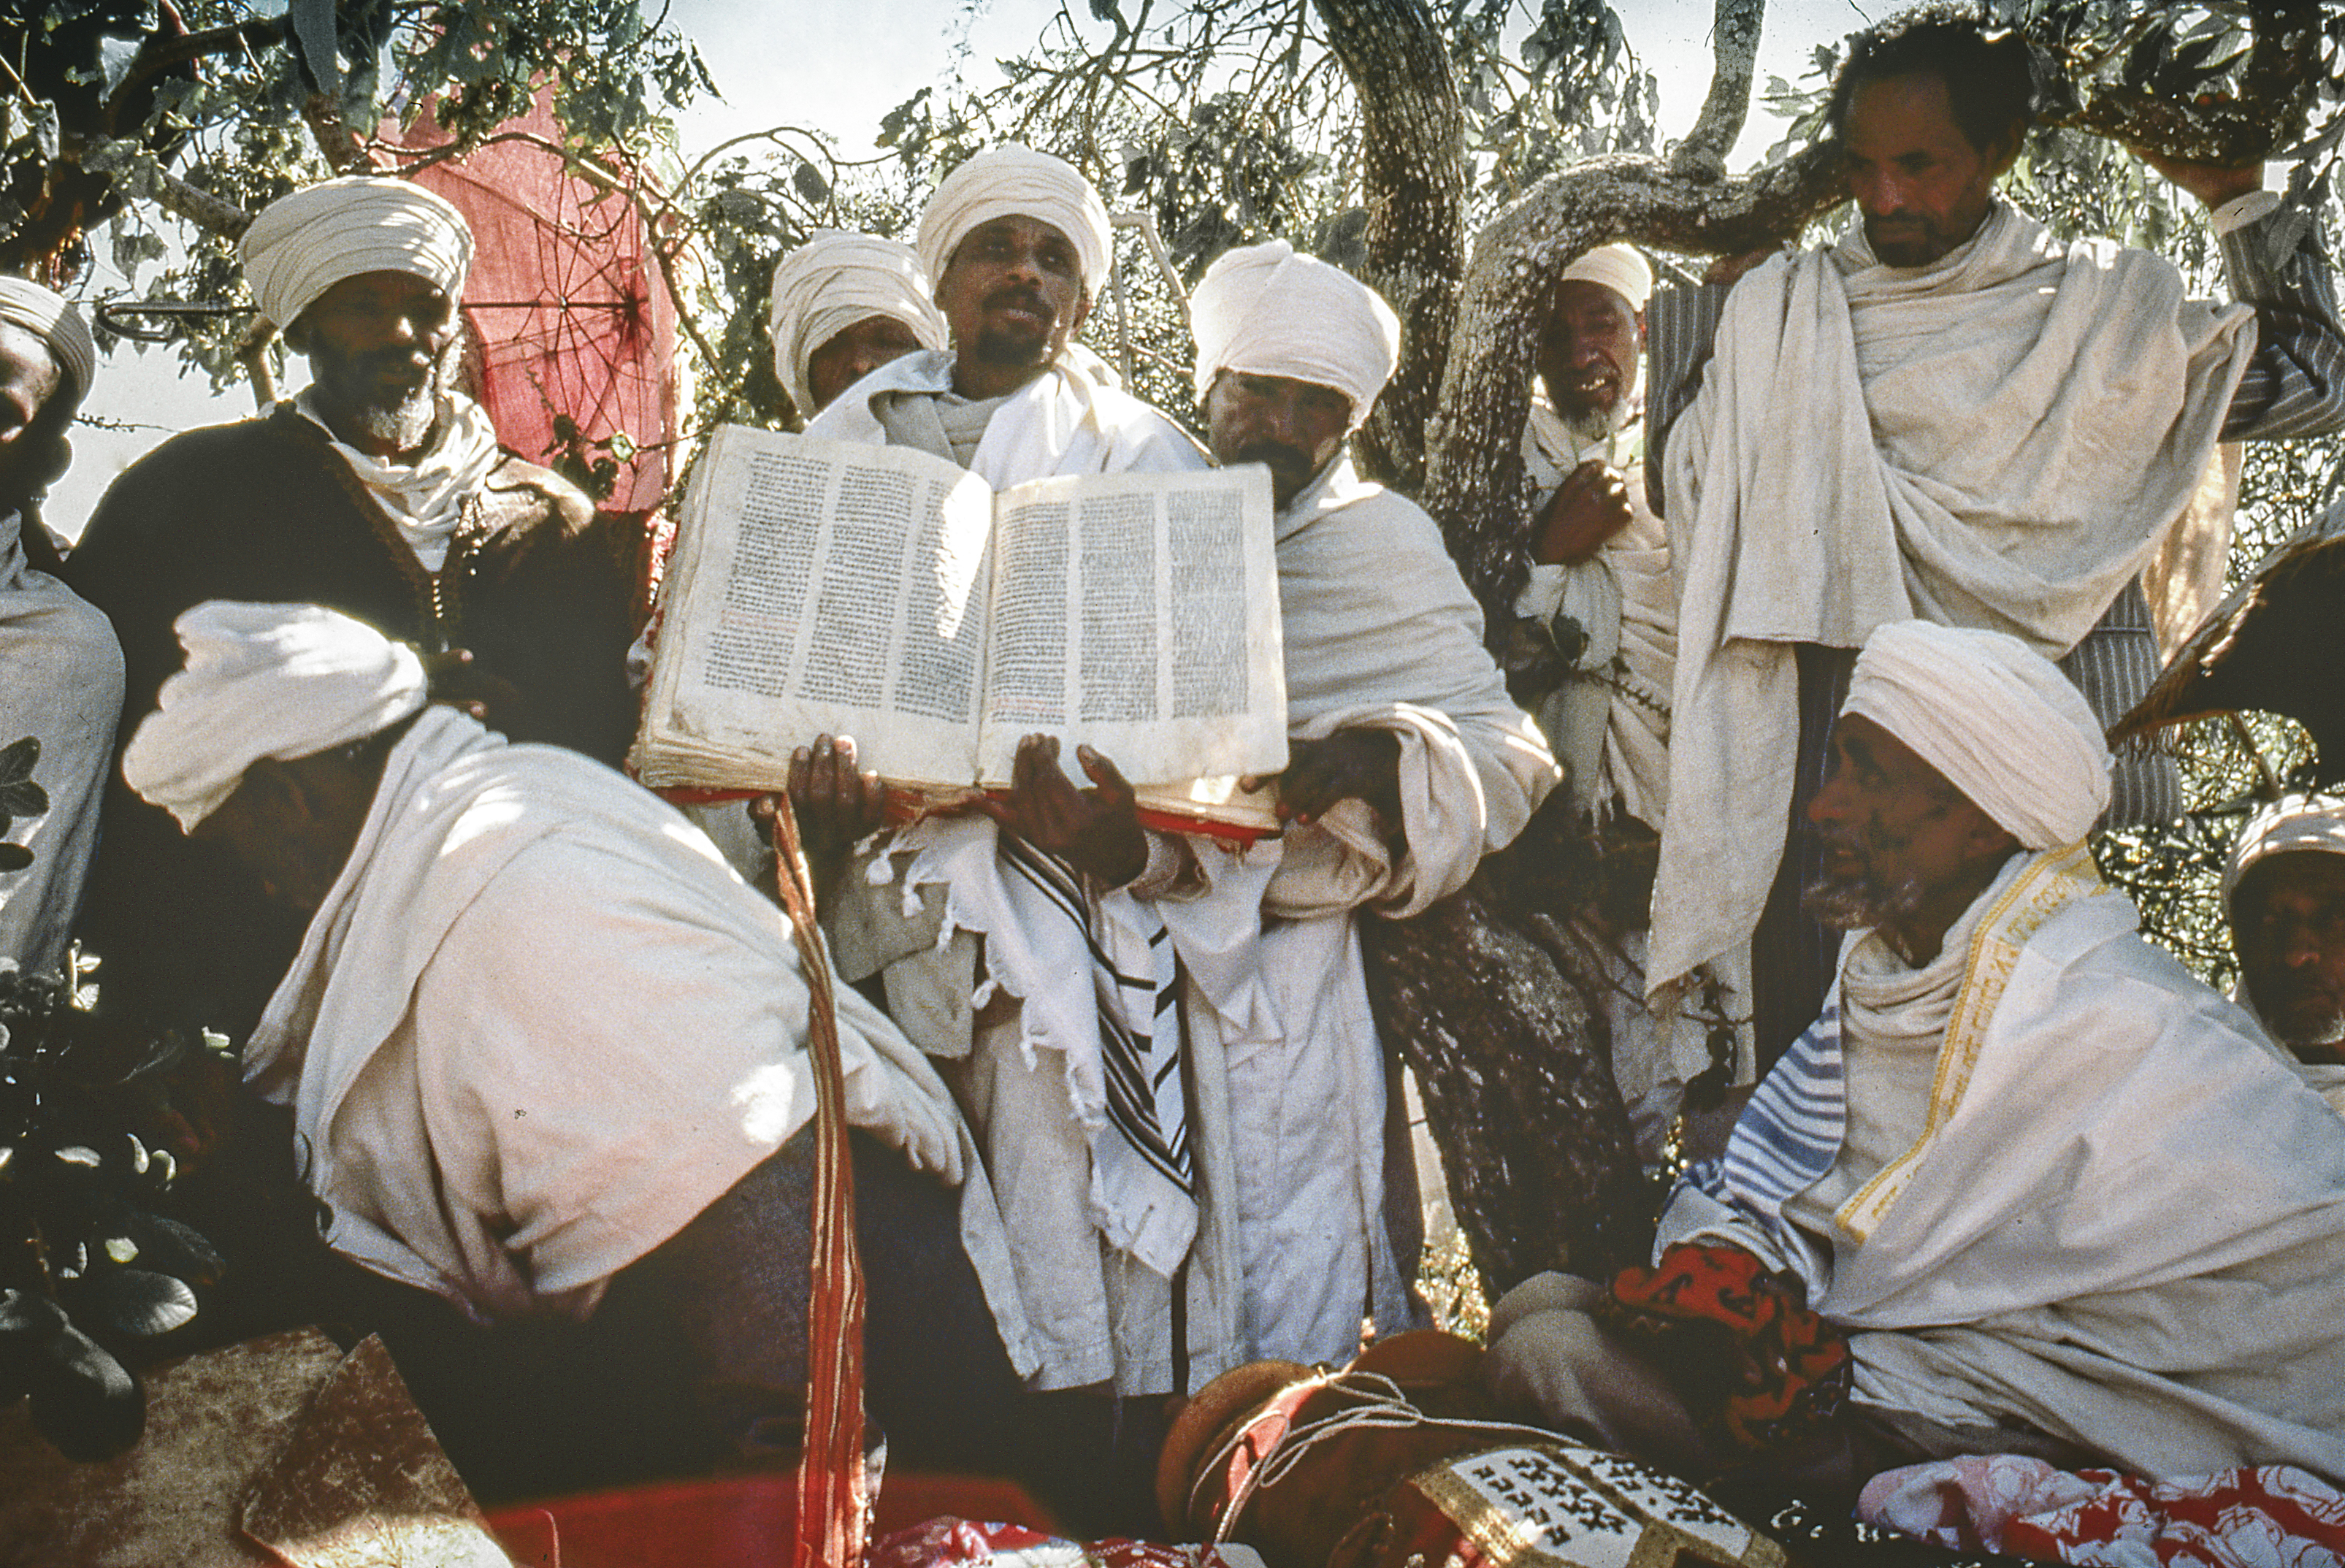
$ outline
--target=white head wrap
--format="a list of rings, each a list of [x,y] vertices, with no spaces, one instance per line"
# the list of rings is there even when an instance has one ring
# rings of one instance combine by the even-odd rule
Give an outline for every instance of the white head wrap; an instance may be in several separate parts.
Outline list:
[[[453,301],[461,299],[472,252],[473,238],[462,212],[442,198],[408,180],[373,176],[340,177],[292,192],[262,209],[239,242],[246,280],[264,317],[287,328],[333,283],[371,271],[407,272],[435,283]]]
[[[921,265],[931,280],[940,280],[955,249],[972,229],[997,218],[1018,215],[1047,223],[1061,231],[1075,248],[1086,291],[1094,296],[1107,279],[1112,249],[1109,213],[1097,189],[1072,164],[1019,144],[1007,143],[979,154],[961,163],[938,186],[923,212],[915,245]]]
[[[87,393],[94,380],[97,354],[91,331],[75,305],[62,295],[38,283],[15,277],[0,276],[0,320],[26,329],[43,339],[56,358],[70,401],[76,406]]]
[[[261,758],[292,760],[365,738],[422,708],[428,697],[425,673],[415,651],[349,616],[317,606],[212,600],[187,611],[174,624],[188,661],[160,687],[158,710],[142,720],[122,754],[124,779],[143,798],[169,810],[189,832],[234,792],[249,765]]]
[[[939,351],[949,346],[949,330],[932,298],[933,285],[914,250],[899,242],[861,233],[827,229],[817,233],[778,262],[773,279],[770,321],[777,374],[802,415],[810,419],[815,412],[807,380],[812,355],[838,333],[876,315],[903,322],[923,347]]]
[[[1596,248],[1577,258],[1561,274],[1558,282],[1585,281],[1601,285],[1622,296],[1635,311],[1644,311],[1655,286],[1650,266],[1634,248],[1623,242]]]
[[[1297,380],[1337,389],[1352,399],[1351,430],[1357,430],[1397,365],[1400,345],[1399,321],[1381,296],[1337,267],[1295,252],[1285,240],[1228,250],[1211,266],[1191,298],[1193,330],[1197,347],[1194,383],[1201,402],[1222,370]]]
[[[2243,825],[2224,871],[2221,890],[2228,904],[2247,871],[2259,862],[2277,854],[2310,850],[2345,855],[2345,799],[2333,795],[2289,793],[2262,807]]]
[[[2030,850],[2061,848],[2086,837],[2109,802],[2109,759],[2102,730],[2082,695],[2053,664],[2008,634],[1914,621],[1886,624],[1872,633],[1856,662],[1842,715],[1856,714],[1883,726]]]

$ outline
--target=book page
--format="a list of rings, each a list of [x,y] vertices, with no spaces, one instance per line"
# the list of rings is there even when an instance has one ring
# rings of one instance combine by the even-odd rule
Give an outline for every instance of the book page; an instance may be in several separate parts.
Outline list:
[[[1184,784],[1198,778],[1276,772],[1285,762],[1285,704],[1268,477],[1258,466],[1224,472],[1090,476],[1034,482],[998,497],[991,672],[979,762],[986,783],[1006,783],[1019,738],[1033,731],[1057,734],[1071,774],[1078,741],[1104,752],[1135,786]]]
[[[854,735],[862,765],[892,778],[944,783],[970,782],[984,661],[986,557],[992,499],[982,481],[925,453],[724,426],[695,470],[667,593],[637,767],[646,784],[779,785],[791,750],[822,733]]]

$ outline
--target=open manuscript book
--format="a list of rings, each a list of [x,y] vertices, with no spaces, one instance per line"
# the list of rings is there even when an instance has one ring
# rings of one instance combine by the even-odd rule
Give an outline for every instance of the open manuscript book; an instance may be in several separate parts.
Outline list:
[[[1270,791],[1241,794],[1238,778],[1275,774],[1286,764],[1286,718],[1269,477],[1263,468],[1049,478],[995,493],[977,475],[919,451],[841,443],[724,425],[697,465],[684,507],[634,768],[653,789],[781,789],[791,751],[824,733],[854,737],[860,764],[917,799],[935,801],[1009,785],[1016,745],[1029,732],[1057,735],[1071,775],[1078,741],[1102,751],[1137,788],[1143,815],[1165,826],[1252,832],[1276,829]]]

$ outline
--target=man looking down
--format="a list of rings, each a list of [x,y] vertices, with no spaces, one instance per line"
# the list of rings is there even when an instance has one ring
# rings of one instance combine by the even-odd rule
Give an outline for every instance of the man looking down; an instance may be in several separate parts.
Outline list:
[[[2082,840],[2107,800],[2107,753],[2085,700],[2050,663],[2005,635],[1908,621],[1875,630],[1857,661],[1833,738],[1832,769],[1810,809],[1826,850],[1812,907],[1850,935],[1827,1008],[1761,1084],[1722,1155],[1682,1177],[1661,1222],[1654,1269],[1626,1271],[1611,1288],[1546,1275],[1513,1291],[1493,1312],[1493,1376],[1500,1393],[1552,1422],[1694,1475],[1741,1460],[1837,1492],[1902,1462],[1969,1453],[2019,1452],[2164,1478],[2270,1462],[2295,1463],[2333,1480],[2344,1472],[2345,1125],[2259,1041],[2250,1020],[2140,937],[2132,904],[2101,881]]]
[[[421,661],[361,622],[320,606],[207,602],[178,619],[187,660],[124,750],[124,777],[308,924],[300,946],[243,1052],[247,1084],[289,1113],[307,1185],[330,1213],[324,1240],[374,1283],[331,1302],[268,1302],[296,1322],[350,1316],[384,1334],[423,1409],[476,1487],[540,1492],[718,1464],[786,1460],[803,1414],[815,1090],[806,1060],[810,993],[788,926],[676,812],[610,769],[562,748],[513,743],[427,697]],[[868,1299],[869,1403],[899,1445],[966,1468],[1008,1463],[1017,1386],[954,1217],[969,1151],[958,1115],[929,1064],[858,995],[836,996],[847,1115],[858,1134],[855,1174]],[[553,1411],[531,1404],[532,1380],[554,1390]]]
[[[2345,1109],[2345,801],[2321,795],[2289,794],[2264,807],[2244,824],[2225,870],[2224,887],[2240,971],[2239,997],[2298,1066],[2300,1075],[2341,1109]]]

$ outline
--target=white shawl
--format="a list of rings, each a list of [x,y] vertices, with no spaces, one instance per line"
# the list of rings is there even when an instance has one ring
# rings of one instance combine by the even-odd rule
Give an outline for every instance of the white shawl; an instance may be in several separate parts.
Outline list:
[[[1875,263],[1857,225],[1835,248],[1775,260],[1743,280],[1728,301],[1706,382],[1669,443],[1666,484],[1681,593],[1671,735],[1670,817],[1654,897],[1652,984],[1656,990],[1748,940],[1777,871],[1792,794],[1798,725],[1793,643],[1859,647],[1876,626],[1914,617],[2013,632],[2049,657],[2062,655],[2087,631],[2191,501],[2256,341],[2251,310],[2188,300],[2170,262],[2103,240],[2064,245],[2017,209],[1999,200],[1975,236],[1931,267],[1902,270]]]
[[[429,708],[392,752],[358,841],[246,1049],[247,1078],[266,1098],[289,1106],[310,1154],[309,1183],[333,1211],[329,1243],[374,1270],[445,1295],[483,1318],[589,1308],[607,1277],[665,1241],[809,1120],[816,1093],[801,1064],[808,998],[785,920],[735,877],[707,840],[663,802],[599,765],[558,748],[511,745],[451,708]],[[839,988],[838,1011],[848,1117],[956,1181],[968,1163],[966,1135],[934,1069],[853,991]]]
[[[2136,934],[2133,905],[2101,883],[2080,846],[2018,861],[1960,922],[1972,932],[1959,991],[1917,986],[1909,1004],[1946,1025],[1914,1147],[1879,1171],[1834,1172],[1861,1183],[1819,1245],[1829,1263],[1810,1276],[1812,1304],[1853,1333],[1857,1399],[1957,1427],[2015,1419],[2156,1478],[2268,1462],[2295,1462],[2336,1480],[2345,1470],[2345,1123],[2275,1056],[2249,1018]],[[1683,1187],[1662,1223],[1663,1240],[1706,1232],[1770,1253],[1767,1237]],[[1870,1032],[1911,1033],[1905,1020],[1851,1016],[1845,1053],[1862,1054]]]
[[[1299,918],[1365,906],[1395,917],[1409,916],[1464,886],[1484,855],[1511,843],[1559,777],[1538,729],[1512,702],[1483,643],[1483,619],[1429,517],[1416,504],[1357,477],[1347,455],[1340,455],[1277,516],[1275,527],[1290,735],[1315,739],[1346,728],[1386,728],[1399,737],[1406,851],[1396,863],[1362,802],[1346,800],[1314,826],[1290,830],[1264,906],[1274,914]]]
[[[1208,465],[1193,441],[1157,410],[1111,384],[1112,378],[1094,357],[1072,346],[1051,369],[1010,396],[996,412],[969,468],[997,490],[1031,480],[1062,474],[1196,470]],[[884,445],[886,433],[874,406],[886,397],[949,392],[954,354],[926,351],[900,357],[856,383],[807,426],[807,435]]]

